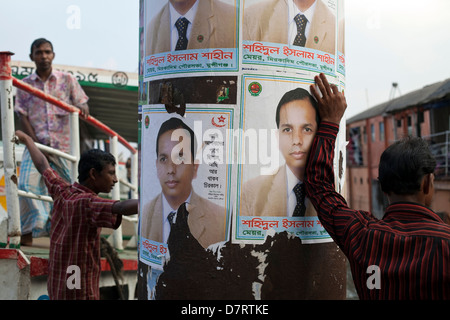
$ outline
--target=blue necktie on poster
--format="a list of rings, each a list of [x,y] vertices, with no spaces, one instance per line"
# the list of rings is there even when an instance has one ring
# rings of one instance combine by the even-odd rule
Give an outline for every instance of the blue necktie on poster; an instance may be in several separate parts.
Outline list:
[[[304,216],[305,214],[306,209],[304,201],[305,198],[304,185],[303,183],[297,183],[293,190],[297,199],[297,202],[296,206],[294,210],[293,216]]]
[[[186,34],[187,34],[187,27],[189,23],[189,22],[186,18],[182,17],[183,18],[179,18],[176,22],[175,25],[178,31],[179,37],[178,41],[177,42],[175,50],[186,50],[188,41]]]
[[[299,46],[304,47],[306,42],[306,39],[305,32],[307,20],[305,16],[300,14],[297,14],[294,18],[295,21],[297,25],[297,34],[293,44],[296,46]]]

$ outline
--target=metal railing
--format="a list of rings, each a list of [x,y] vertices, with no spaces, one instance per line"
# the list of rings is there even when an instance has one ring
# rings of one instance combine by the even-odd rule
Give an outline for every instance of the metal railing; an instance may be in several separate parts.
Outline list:
[[[436,160],[437,165],[435,171],[435,176],[439,178],[449,178],[450,172],[450,131],[441,132],[421,137],[429,142],[430,149]]]
[[[70,154],[36,143],[39,149],[64,158],[70,161],[72,183],[76,180],[78,163],[80,156],[79,127],[79,119],[80,109],[61,101],[13,77],[11,70],[11,52],[0,52],[0,87],[3,154],[4,174],[7,205],[7,217],[0,216],[0,247],[4,247],[9,243],[9,248],[16,248],[20,247],[21,226],[18,196],[28,197],[44,201],[53,202],[51,197],[29,193],[18,189],[17,184],[18,180],[16,166],[15,149],[14,108],[12,94],[12,87],[14,86],[69,112],[71,137],[70,138]],[[97,128],[110,137],[110,153],[118,160],[118,146],[119,142],[131,152],[131,183],[121,179],[112,190],[111,199],[120,200],[120,182],[131,188],[131,198],[137,199],[138,186],[138,152],[130,143],[110,128],[90,115],[84,121]],[[122,230],[120,226],[112,235],[112,241],[115,248],[119,250],[123,250],[122,235]],[[137,215],[122,218],[133,222],[135,226],[135,233],[129,244],[133,243],[137,232]]]

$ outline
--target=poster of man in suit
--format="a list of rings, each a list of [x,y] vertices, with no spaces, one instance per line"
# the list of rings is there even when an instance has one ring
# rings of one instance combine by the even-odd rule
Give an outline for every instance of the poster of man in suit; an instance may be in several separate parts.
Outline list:
[[[145,37],[143,46],[145,54],[144,73],[146,77],[177,72],[231,71],[237,71],[238,52],[239,8],[237,0],[154,0],[145,2]]]
[[[247,143],[246,145],[256,144],[260,149],[267,144],[272,147],[262,150],[258,150],[258,155],[272,160],[264,165],[261,157],[257,163],[250,163],[249,154],[244,154],[241,163],[242,173],[238,180],[240,190],[236,204],[236,217],[237,221],[234,239],[252,241],[264,238],[268,229],[290,232],[301,238],[303,243],[324,242],[331,241],[330,237],[323,229],[319,223],[316,211],[304,194],[300,195],[296,190],[302,187],[309,151],[320,121],[317,110],[316,102],[309,92],[310,81],[301,79],[295,80],[276,77],[262,77],[249,75],[245,77],[242,103],[245,117],[244,140],[252,136],[248,133],[253,130],[258,132],[258,139],[268,139],[269,142],[261,144],[257,141]],[[268,115],[263,119],[253,116],[257,113]],[[297,205],[302,206],[299,211]]]
[[[261,0],[250,0],[245,2],[242,40],[243,38],[243,63],[271,68],[275,67],[319,71],[330,74],[334,72],[336,61],[337,0]]]
[[[157,268],[163,265],[165,256],[168,252],[168,240],[172,227],[172,223],[176,223],[179,206],[186,204],[189,231],[202,247],[206,248],[213,244],[227,240],[229,224],[226,203],[229,191],[227,184],[229,173],[221,152],[223,145],[221,141],[225,135],[225,130],[230,121],[228,113],[219,111],[215,112],[190,111],[185,118],[175,113],[168,114],[164,107],[153,106],[144,110],[141,142],[142,152],[145,159],[142,163],[142,192],[140,216],[141,260]]]
[[[147,28],[146,55],[170,51],[211,48],[232,48],[236,47],[236,11],[234,1],[218,0],[158,0],[152,1],[151,12],[156,12],[149,20]],[[176,22],[181,17],[187,19],[186,34],[186,44],[183,48],[177,47],[179,36]]]
[[[245,15],[243,31],[243,40],[250,40],[286,44],[294,46],[303,47],[324,51],[331,54],[335,54],[336,24],[336,19],[335,14],[323,0],[264,0],[256,3],[245,8]],[[297,35],[299,32],[298,26],[303,28],[300,32],[304,38],[298,41]],[[297,16],[303,18],[299,22]]]

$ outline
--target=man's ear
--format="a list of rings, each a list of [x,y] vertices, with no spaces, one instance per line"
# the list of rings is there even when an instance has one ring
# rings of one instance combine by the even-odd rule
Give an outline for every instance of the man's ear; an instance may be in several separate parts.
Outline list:
[[[194,173],[193,177],[194,179],[197,178],[197,173],[199,165],[200,164],[196,163],[192,166],[194,166]]]
[[[434,189],[432,187],[434,182],[433,179],[432,173],[425,175],[422,181],[422,189],[424,194],[427,195]]]
[[[92,180],[96,180],[96,178],[98,175],[97,170],[96,172],[95,168],[91,168],[89,171],[89,176]]]

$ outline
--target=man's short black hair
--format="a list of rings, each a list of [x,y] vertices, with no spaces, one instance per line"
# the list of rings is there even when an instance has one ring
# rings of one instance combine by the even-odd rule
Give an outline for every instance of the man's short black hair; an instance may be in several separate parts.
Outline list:
[[[114,166],[116,165],[116,161],[114,156],[110,153],[99,149],[92,149],[85,152],[81,155],[80,160],[78,164],[78,181],[81,183],[85,181],[89,178],[89,172],[91,168],[94,168],[97,172],[101,172],[105,167],[106,165],[110,164]]]
[[[378,178],[382,191],[387,194],[392,193],[402,195],[414,194],[420,190],[422,179],[426,175],[434,172],[436,165],[436,161],[430,150],[426,141],[421,138],[413,137],[408,137],[396,142],[387,148],[381,155],[379,166],[379,174]]]
[[[53,47],[52,43],[48,40],[44,38],[39,38],[35,40],[34,40],[32,44],[31,43],[30,54],[33,54],[33,49],[34,47],[38,48],[43,44],[48,43],[51,47],[53,52]]]
[[[166,121],[162,123],[162,124],[157,135],[156,142],[156,154],[158,157],[159,145],[159,140],[160,136],[166,132],[171,131],[177,129],[184,129],[188,131],[190,135],[191,139],[191,150],[192,160],[194,160],[196,152],[195,151],[196,140],[195,135],[192,129],[181,120],[181,119],[173,117]]]
[[[316,121],[318,126],[320,122],[320,118],[318,110],[317,103],[313,96],[305,89],[301,88],[297,88],[290,91],[286,92],[280,100],[277,107],[276,112],[276,122],[277,128],[279,128],[280,118],[280,111],[283,105],[296,100],[300,100],[309,99],[316,113]]]

